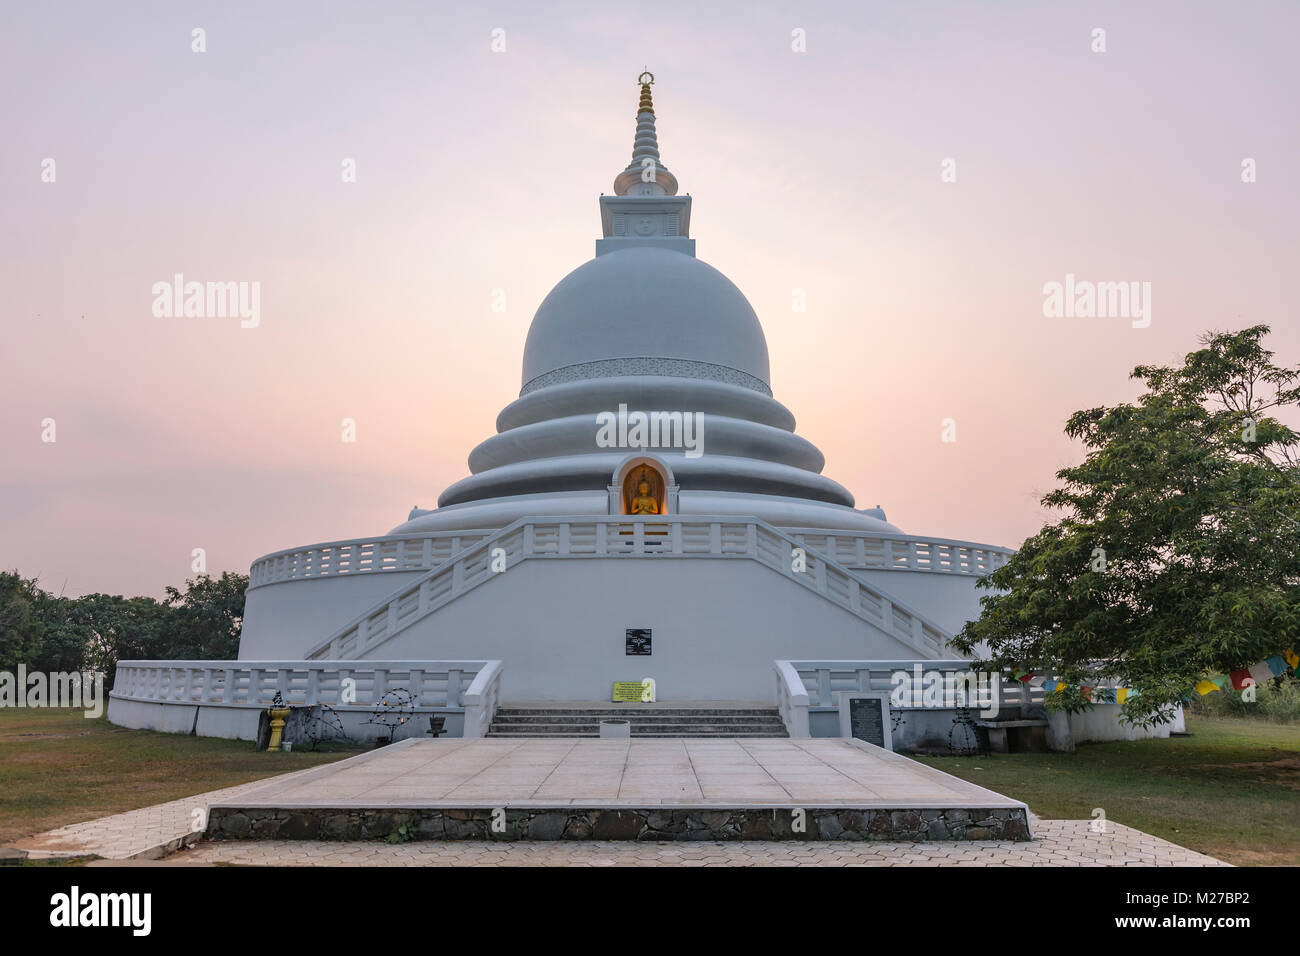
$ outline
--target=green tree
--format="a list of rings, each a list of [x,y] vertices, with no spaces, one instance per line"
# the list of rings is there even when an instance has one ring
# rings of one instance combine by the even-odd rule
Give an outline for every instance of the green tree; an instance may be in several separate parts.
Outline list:
[[[1082,410],[1070,417],[1065,431],[1088,449],[1084,462],[1056,473],[1062,485],[1044,497],[1043,504],[1064,514],[1037,533],[980,585],[998,592],[981,598],[982,614],[955,638],[952,645],[965,653],[982,652],[993,666],[1051,670],[1069,685],[1087,685],[1111,677],[1141,694],[1124,705],[1124,718],[1143,724],[1168,719],[1161,707],[1181,701],[1202,677],[1244,667],[1296,646],[1300,619],[1300,436],[1275,416],[1293,417],[1300,405],[1300,369],[1280,368],[1262,342],[1269,328],[1260,325],[1237,332],[1208,334],[1178,367],[1139,366],[1132,374],[1147,390],[1135,403]],[[1071,709],[1084,704],[1078,695],[1064,691],[1049,698],[1049,705]]]
[[[170,586],[166,588],[165,604],[172,610],[167,624],[166,647],[161,656],[168,658],[195,659],[235,659],[238,654],[248,576],[224,571],[219,578],[203,575],[194,580],[187,580],[184,593]]]
[[[41,593],[35,579],[24,579],[15,572],[0,572],[0,670],[14,672],[20,662],[31,669],[44,644],[44,627],[37,611],[37,603]]]
[[[76,600],[56,595],[37,589],[35,595],[35,610],[42,624],[43,634],[40,650],[29,664],[29,668],[46,672],[69,672],[87,669],[88,634],[82,629],[65,626],[69,605]]]
[[[84,649],[83,668],[104,672],[108,683],[113,682],[117,660],[161,658],[170,612],[166,605],[148,597],[127,597],[96,593],[74,598],[60,598],[51,600],[46,621],[47,630],[69,645],[80,644]]]

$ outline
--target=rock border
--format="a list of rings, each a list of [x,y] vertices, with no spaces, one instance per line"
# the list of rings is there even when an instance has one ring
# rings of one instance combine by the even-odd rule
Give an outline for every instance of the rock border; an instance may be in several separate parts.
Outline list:
[[[212,840],[284,839],[358,841],[394,838],[394,842],[434,840],[535,841],[576,840],[618,840],[622,841],[857,840],[907,842],[965,840],[1022,841],[1032,839],[1024,808],[879,809],[827,808],[695,808],[683,807],[627,808],[532,807],[524,808],[304,808],[296,809],[212,807],[209,813],[206,838]]]

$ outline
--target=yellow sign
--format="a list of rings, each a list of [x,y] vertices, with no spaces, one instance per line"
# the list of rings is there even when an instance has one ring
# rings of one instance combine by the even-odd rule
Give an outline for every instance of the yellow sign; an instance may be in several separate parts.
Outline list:
[[[612,682],[612,702],[654,702],[654,680],[646,679],[647,680]]]

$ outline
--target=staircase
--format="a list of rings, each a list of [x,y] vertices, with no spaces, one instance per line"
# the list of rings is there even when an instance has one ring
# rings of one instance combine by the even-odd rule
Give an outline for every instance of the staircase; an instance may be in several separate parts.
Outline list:
[[[503,706],[498,709],[487,733],[487,737],[598,737],[600,720],[630,720],[632,738],[674,738],[789,737],[776,707],[717,707],[689,704],[678,707],[632,705],[625,707],[575,705],[556,706]]]
[[[680,560],[723,558],[758,562],[797,586],[811,590],[926,658],[941,656],[951,634],[865,578],[758,518],[739,516],[617,516],[601,515],[520,519],[465,548],[402,587],[307,652],[308,660],[354,660],[375,658],[378,647],[472,589],[503,577],[494,571],[493,551],[504,552],[507,568],[534,558],[589,560],[593,558]],[[803,573],[793,572],[790,556],[794,547],[806,551],[807,567]]]

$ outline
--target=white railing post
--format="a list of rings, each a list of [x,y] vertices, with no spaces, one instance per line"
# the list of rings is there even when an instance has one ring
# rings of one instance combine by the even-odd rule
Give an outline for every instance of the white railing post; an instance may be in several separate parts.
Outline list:
[[[492,660],[481,663],[477,674],[463,696],[464,704],[464,722],[463,737],[468,738],[479,738],[485,735],[495,714],[499,701],[499,691],[502,666],[500,660]]]
[[[448,707],[456,707],[461,705],[461,690],[462,670],[453,668],[448,670],[446,697],[446,703]]]
[[[422,703],[424,690],[423,687],[424,682],[423,680],[424,674],[423,670],[417,668],[410,670],[408,678],[408,688],[415,706],[420,706]]]
[[[790,661],[775,661],[776,671],[777,693],[781,715],[789,736],[793,738],[810,738],[809,721],[809,698],[801,677]]]

